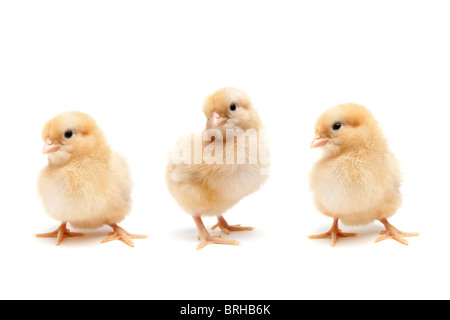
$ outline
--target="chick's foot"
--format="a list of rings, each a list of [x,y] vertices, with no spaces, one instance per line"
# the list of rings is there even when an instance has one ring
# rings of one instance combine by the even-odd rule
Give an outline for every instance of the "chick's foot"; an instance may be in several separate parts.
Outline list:
[[[218,226],[221,230],[221,231],[228,235],[230,232],[235,231],[250,231],[254,229],[253,227],[241,227],[241,225],[229,225],[225,219],[224,220],[223,216],[218,216],[218,223],[211,228],[213,230],[215,230]]]
[[[64,238],[69,237],[80,237],[86,235],[83,233],[76,233],[70,232],[70,230],[66,228],[67,223],[65,222],[63,223],[62,223],[58,229],[54,231],[49,233],[38,234],[34,235],[39,238],[42,238],[53,237],[57,238],[56,244],[57,246],[62,242]]]
[[[343,233],[338,227],[338,218],[335,218],[333,224],[331,228],[328,232],[321,234],[316,235],[312,235],[307,238],[312,239],[332,238],[331,239],[331,246],[334,247],[336,243],[338,238],[347,237],[352,237],[357,235],[357,233]]]
[[[209,233],[205,235],[199,237],[201,242],[200,243],[197,247],[197,250],[201,249],[207,245],[210,244],[216,244],[235,245],[239,245],[239,242],[235,240],[225,239],[220,236],[211,236]]]
[[[134,247],[134,243],[130,240],[133,239],[144,239],[148,237],[145,235],[137,235],[131,234],[126,231],[122,228],[120,227],[116,224],[113,224],[109,226],[115,231],[108,233],[108,237],[107,237],[100,243],[104,243],[116,240],[119,240],[131,247]]]
[[[218,244],[235,245],[239,245],[239,242],[235,240],[225,239],[220,236],[211,236],[206,229],[202,221],[201,217],[197,216],[193,218],[195,222],[198,230],[200,243],[197,247],[197,250],[201,249],[207,245],[210,244]]]
[[[408,237],[419,236],[419,233],[406,233],[401,231],[397,229],[388,222],[387,219],[380,219],[382,220],[378,220],[384,225],[386,229],[380,232],[381,236],[376,239],[375,242],[379,242],[388,239],[393,239],[405,245],[408,245],[408,241],[403,237]]]

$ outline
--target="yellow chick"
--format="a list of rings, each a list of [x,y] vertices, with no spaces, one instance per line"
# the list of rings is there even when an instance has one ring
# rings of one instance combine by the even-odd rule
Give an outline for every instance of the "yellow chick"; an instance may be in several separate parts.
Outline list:
[[[317,121],[315,128],[315,137],[310,148],[322,147],[323,151],[323,156],[314,166],[310,174],[310,185],[314,194],[314,200],[318,209],[325,215],[333,218],[334,222],[330,230],[323,234],[310,236],[311,239],[330,238],[333,247],[339,237],[355,236],[355,233],[343,233],[338,227],[339,218],[344,224],[355,225],[368,224],[378,219],[386,228],[376,242],[388,239],[394,239],[405,245],[409,244],[404,237],[417,236],[419,233],[405,233],[398,230],[389,223],[387,219],[393,215],[401,205],[402,199],[400,191],[401,177],[398,162],[389,149],[381,128],[369,110],[357,104],[348,103],[336,106],[323,113]]]
[[[267,145],[262,135],[262,123],[248,96],[242,91],[232,88],[223,88],[207,97],[204,103],[203,111],[207,119],[206,128],[201,135],[192,135],[181,139],[177,145],[176,150],[180,150],[184,146],[191,146],[186,162],[173,161],[173,152],[166,171],[166,179],[169,191],[183,210],[192,215],[197,227],[200,243],[196,249],[200,249],[209,244],[216,244],[239,245],[238,241],[221,238],[220,236],[211,236],[203,224],[202,216],[217,216],[217,223],[212,229],[219,227],[225,234],[235,231],[251,230],[254,228],[237,225],[229,225],[223,217],[224,213],[245,197],[258,190],[267,179],[267,171],[269,166]],[[195,142],[199,136],[200,142]]]
[[[106,224],[113,228],[113,232],[108,234],[102,243],[114,240],[120,240],[126,244],[133,247],[132,239],[141,239],[147,236],[130,234],[117,225],[130,211],[132,202],[131,197],[132,183],[128,166],[123,157],[116,153],[111,151],[103,133],[92,118],[88,115],[78,112],[67,112],[57,116],[45,124],[42,134],[45,145],[42,153],[48,155],[48,165],[42,169],[38,181],[38,191],[47,214],[51,217],[62,222],[61,226],[54,232],[35,235],[39,237],[56,237],[58,246],[65,237],[74,237],[83,236],[83,233],[73,233],[66,227],[68,222],[76,228],[89,229],[96,229]]]

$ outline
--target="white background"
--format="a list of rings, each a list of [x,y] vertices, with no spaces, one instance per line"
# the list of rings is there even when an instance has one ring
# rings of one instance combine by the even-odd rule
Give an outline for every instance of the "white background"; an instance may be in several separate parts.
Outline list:
[[[422,299],[449,299],[449,171],[448,134],[450,110],[450,7],[446,1],[55,1],[2,1],[0,5],[0,197],[0,299]],[[167,191],[163,175],[169,151],[179,136],[201,130],[206,122],[200,106],[207,95],[224,86],[233,86],[248,92],[265,123],[271,142],[272,170],[270,179],[259,192],[248,197],[224,215],[229,222],[256,227],[254,231],[225,236],[242,242],[239,247],[211,245],[197,252],[197,232],[192,218],[180,210]],[[342,102],[356,102],[370,108],[384,128],[391,147],[401,163],[405,177],[403,187],[404,205],[390,221],[402,231],[421,232],[421,237],[409,238],[409,247],[391,240],[374,243],[382,226],[379,222],[359,227],[342,226],[343,231],[360,233],[356,238],[340,239],[333,249],[327,240],[309,240],[306,236],[327,231],[333,222],[314,209],[306,175],[321,151],[309,149],[315,121],[324,110]],[[135,181],[133,211],[120,225],[132,233],[149,234],[148,240],[135,240],[135,249],[118,242],[99,244],[110,228],[88,231],[86,237],[65,239],[58,248],[54,239],[36,239],[33,234],[52,231],[60,224],[46,215],[35,190],[39,170],[46,165],[40,133],[45,122],[59,113],[71,110],[85,111],[96,119],[114,149],[127,157]],[[203,220],[208,227],[216,223],[212,218]]]

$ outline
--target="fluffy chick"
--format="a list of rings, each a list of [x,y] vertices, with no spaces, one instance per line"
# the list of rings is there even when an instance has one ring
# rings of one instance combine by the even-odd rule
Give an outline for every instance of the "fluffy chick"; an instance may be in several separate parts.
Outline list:
[[[324,215],[334,218],[334,222],[331,229],[326,233],[309,237],[313,239],[330,237],[332,247],[339,237],[355,236],[355,233],[343,233],[338,227],[339,218],[344,224],[355,225],[368,224],[378,219],[386,228],[376,242],[387,239],[394,239],[403,244],[409,244],[403,237],[419,235],[415,233],[403,233],[392,226],[386,219],[394,215],[403,200],[400,192],[401,176],[398,162],[389,149],[381,128],[369,110],[359,105],[350,103],[336,106],[323,113],[316,122],[315,131],[315,138],[311,144],[312,148],[322,147],[323,151],[323,156],[314,166],[310,174],[310,185],[314,194],[314,200],[317,207]]]
[[[265,171],[269,165],[267,158],[263,160],[262,154],[267,155],[267,144],[259,134],[262,127],[261,121],[248,96],[242,91],[232,88],[222,88],[206,98],[203,108],[207,121],[205,130],[201,134],[200,152],[202,156],[199,161],[194,162],[194,152],[190,154],[191,161],[186,161],[179,163],[174,163],[173,156],[169,162],[166,172],[166,179],[169,191],[181,208],[193,216],[199,235],[200,243],[197,249],[201,249],[208,244],[219,244],[238,245],[237,241],[210,235],[203,224],[201,216],[217,216],[218,222],[212,229],[219,227],[225,234],[235,231],[251,230],[254,228],[237,225],[229,225],[222,215],[242,199],[260,188],[267,178]],[[199,136],[192,135],[182,138],[175,149],[179,151],[182,145],[194,145],[193,141]],[[223,161],[213,161],[212,156],[205,151],[213,149],[223,155]],[[245,134],[254,133],[253,138],[257,138],[257,146],[245,142]],[[238,146],[244,146],[245,156],[245,161],[238,161]],[[232,161],[226,161],[227,148],[235,150]],[[236,137],[227,136],[227,132],[233,132]],[[215,135],[211,139],[203,137],[210,137],[211,132]],[[258,153],[257,159],[251,157]]]
[[[42,133],[42,137],[45,143],[43,153],[48,155],[48,165],[42,170],[38,179],[38,191],[47,214],[51,217],[62,222],[61,226],[54,232],[35,235],[39,237],[57,237],[57,246],[67,237],[83,236],[84,234],[70,232],[66,226],[68,222],[76,228],[89,229],[96,229],[106,224],[112,227],[114,232],[109,234],[102,242],[120,240],[130,246],[134,246],[131,239],[140,239],[145,237],[130,234],[116,224],[124,219],[131,209],[131,199],[132,183],[128,166],[123,157],[111,150],[101,130],[90,116],[79,112],[67,112],[57,116],[45,124]]]

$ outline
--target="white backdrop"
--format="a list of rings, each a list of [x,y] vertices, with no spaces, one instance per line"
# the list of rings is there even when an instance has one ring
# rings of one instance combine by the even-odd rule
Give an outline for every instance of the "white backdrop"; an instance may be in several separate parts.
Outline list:
[[[450,98],[449,1],[92,1],[57,1],[1,1],[0,6],[0,105],[1,111],[0,206],[0,299],[270,299],[449,299],[449,271],[448,228],[450,224],[448,201],[449,169],[448,137]],[[181,211],[166,190],[164,171],[169,150],[180,135],[201,130],[206,123],[201,107],[204,97],[222,86],[233,86],[248,92],[266,125],[271,143],[272,165],[270,181],[257,193],[245,199],[224,216],[231,223],[256,227],[254,231],[225,236],[242,242],[239,247],[211,245],[197,252],[197,232],[192,218]],[[358,227],[341,226],[344,231],[360,233],[356,238],[340,239],[333,249],[327,240],[309,240],[306,236],[327,231],[333,222],[314,208],[307,175],[321,151],[309,149],[315,120],[327,108],[343,102],[356,102],[370,108],[382,125],[404,173],[404,205],[390,221],[402,231],[421,232],[421,237],[409,238],[409,247],[391,240],[374,243],[383,226],[379,223]],[[133,233],[150,235],[147,240],[135,240],[135,249],[118,242],[99,244],[110,228],[87,232],[84,238],[68,238],[57,248],[54,239],[35,239],[34,233],[53,231],[60,223],[46,216],[36,192],[36,177],[47,160],[41,153],[43,145],[40,136],[43,123],[62,111],[79,110],[94,116],[114,149],[127,157],[135,180],[133,210],[121,226]],[[215,224],[215,219],[204,219],[207,228]]]

